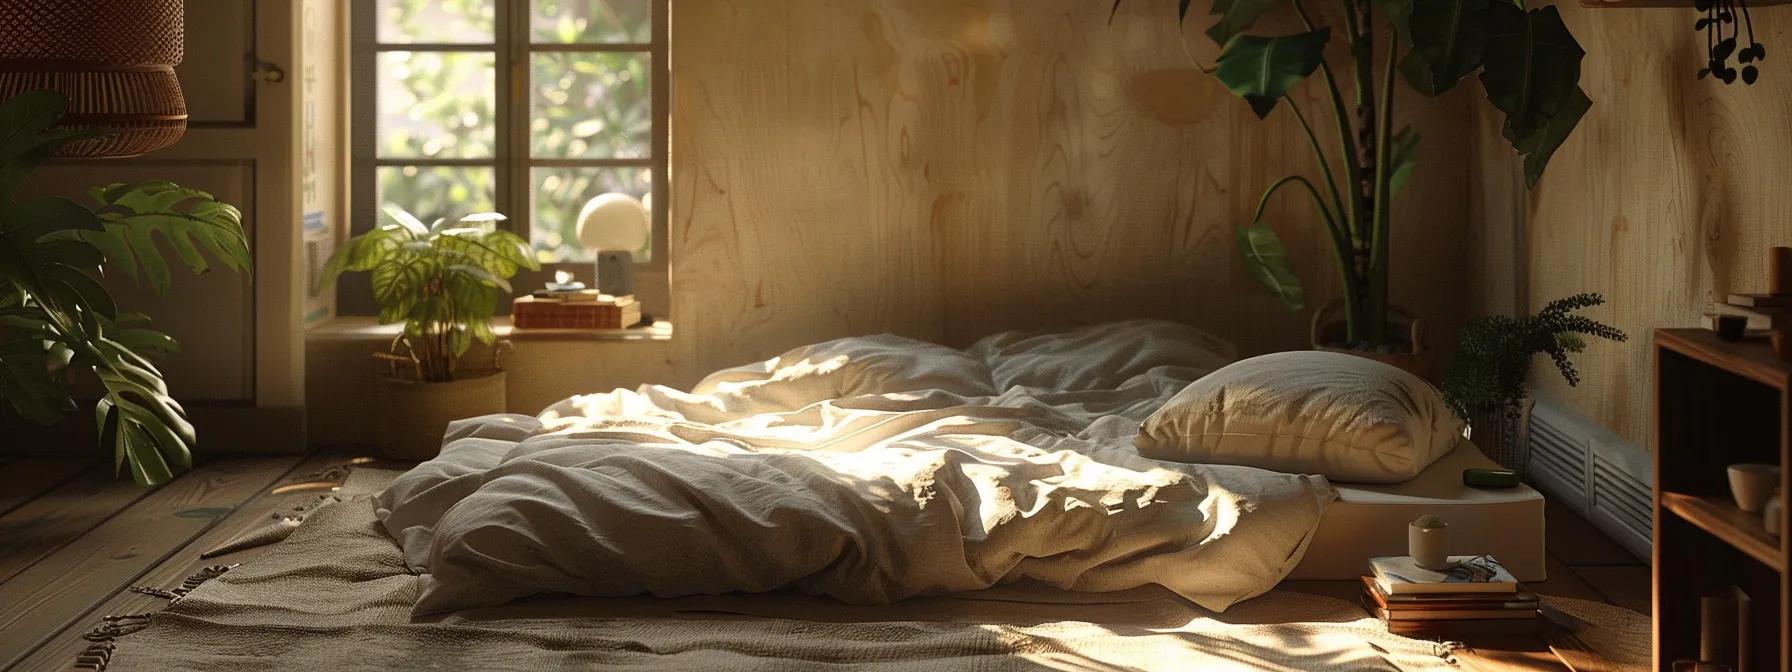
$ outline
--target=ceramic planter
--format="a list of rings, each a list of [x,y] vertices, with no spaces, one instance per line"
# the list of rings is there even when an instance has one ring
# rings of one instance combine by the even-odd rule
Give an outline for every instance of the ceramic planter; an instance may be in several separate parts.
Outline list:
[[[382,378],[383,403],[378,412],[377,436],[382,454],[390,458],[406,461],[422,461],[434,458],[439,453],[446,428],[454,420],[506,412],[506,376],[502,370],[484,372],[470,371],[452,382],[434,383]]]

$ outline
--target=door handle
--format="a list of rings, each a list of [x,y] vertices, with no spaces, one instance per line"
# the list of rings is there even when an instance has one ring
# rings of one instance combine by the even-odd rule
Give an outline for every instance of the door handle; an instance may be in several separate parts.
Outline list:
[[[283,68],[276,64],[270,62],[257,60],[250,78],[256,81],[271,83],[280,83],[285,81],[287,74]]]

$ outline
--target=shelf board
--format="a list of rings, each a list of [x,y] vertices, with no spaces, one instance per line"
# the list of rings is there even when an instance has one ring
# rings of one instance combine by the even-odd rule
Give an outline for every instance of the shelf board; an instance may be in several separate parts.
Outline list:
[[[1580,0],[1583,7],[1594,8],[1695,8],[1694,0]],[[1792,0],[1749,0],[1749,7],[1756,7],[1786,4]]]
[[[1761,528],[1761,518],[1743,512],[1727,499],[1714,497],[1702,497],[1670,492],[1661,492],[1663,508],[1778,572],[1786,572],[1785,556],[1781,553],[1779,540],[1769,535]]]
[[[1657,347],[1664,347],[1715,367],[1756,381],[1782,391],[1792,388],[1792,362],[1779,359],[1773,352],[1768,340],[1764,338],[1752,338],[1734,342],[1721,340],[1709,329],[1657,329],[1654,336]]]

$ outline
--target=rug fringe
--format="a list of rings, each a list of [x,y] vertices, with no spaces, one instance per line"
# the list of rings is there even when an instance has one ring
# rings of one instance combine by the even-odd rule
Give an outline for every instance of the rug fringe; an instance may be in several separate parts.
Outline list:
[[[133,592],[169,600],[172,603],[180,600],[205,583],[226,573],[238,565],[215,565],[202,568],[182,581],[179,587],[171,589],[143,586],[132,586],[128,589]]]
[[[73,667],[77,669],[101,671],[105,670],[109,664],[116,645],[116,639],[139,631],[147,627],[153,616],[152,612],[138,614],[112,615],[104,616],[100,625],[83,635],[83,639],[91,643],[76,655]]]
[[[1455,654],[1460,651],[1466,648],[1465,643],[1457,641],[1440,641],[1436,643],[1436,654],[1447,663],[1451,665],[1458,665],[1458,660]]]
[[[149,625],[155,612],[104,616],[100,625],[82,636],[90,644],[77,654],[73,668],[103,672],[109,665],[116,647],[116,639],[141,631]],[[179,586],[173,589],[139,586],[129,587],[131,592],[167,599],[171,604],[180,600],[205,583],[226,573],[238,565],[208,565],[184,579]]]

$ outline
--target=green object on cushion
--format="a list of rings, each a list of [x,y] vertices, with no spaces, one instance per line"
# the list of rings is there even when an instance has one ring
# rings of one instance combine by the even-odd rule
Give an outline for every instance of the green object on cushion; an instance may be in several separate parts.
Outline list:
[[[1520,479],[1515,471],[1500,469],[1490,469],[1472,468],[1463,470],[1463,482],[1465,486],[1480,488],[1516,488],[1520,483]]]

